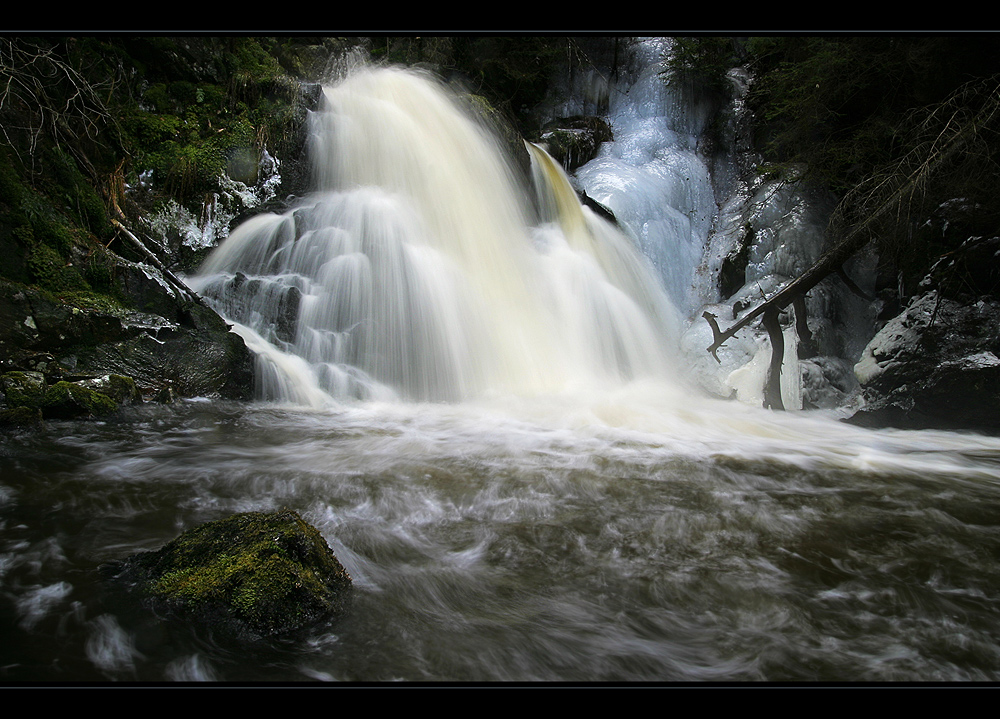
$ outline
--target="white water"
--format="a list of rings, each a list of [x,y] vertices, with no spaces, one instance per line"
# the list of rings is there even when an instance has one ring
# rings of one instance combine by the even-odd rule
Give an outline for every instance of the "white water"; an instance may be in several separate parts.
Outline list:
[[[907,456],[906,439],[884,456],[871,452],[872,435],[836,422],[837,412],[784,415],[757,411],[769,353],[766,341],[750,334],[731,340],[719,354],[743,357],[724,365],[726,387],[737,401],[720,401],[693,388],[706,373],[689,360],[712,341],[707,324],[696,320],[688,326],[669,295],[685,294],[669,275],[691,277],[702,257],[691,248],[708,241],[710,221],[645,231],[639,244],[654,243],[653,260],[638,251],[634,240],[580,205],[567,176],[543,150],[526,144],[532,167],[530,183],[517,175],[497,138],[463,99],[433,77],[412,69],[361,67],[325,90],[325,106],[315,114],[312,152],[317,191],[283,215],[261,215],[243,224],[213,253],[192,283],[218,306],[257,355],[260,396],[291,406],[341,411],[360,400],[377,413],[408,418],[414,413],[447,418],[476,435],[479,423],[523,421],[556,431],[634,433],[677,454],[710,457],[721,443],[726,454],[846,468],[870,465],[891,472],[900,455]],[[643,206],[664,205],[666,214],[706,215],[714,203],[706,167],[694,149],[707,117],[685,117],[676,97],[665,102],[652,57],[664,49],[664,39],[650,39],[639,46],[648,57],[625,102],[611,106],[620,137],[575,180],[638,224],[639,208],[621,205],[633,193]],[[764,237],[748,270],[758,286],[817,250],[816,232],[800,201],[769,189],[770,200],[751,203]],[[787,329],[783,389],[786,407],[800,407],[794,328]],[[688,298],[706,298],[708,290],[690,285]],[[601,197],[594,190],[619,183],[624,185]],[[796,226],[807,248],[793,248]],[[431,409],[427,403],[452,403],[452,407]]]
[[[523,181],[517,179],[496,140],[436,80],[401,69],[364,69],[326,90],[326,107],[316,115],[313,154],[318,190],[286,215],[263,215],[240,226],[210,258],[192,283],[234,321],[261,358],[261,382],[267,397],[316,405],[354,397],[458,401],[489,395],[527,395],[615,385],[640,378],[671,379],[670,350],[679,337],[677,316],[644,259],[620,232],[579,205],[560,170],[533,147],[544,215],[533,223],[534,207]],[[281,302],[302,296],[294,327],[280,328]]]

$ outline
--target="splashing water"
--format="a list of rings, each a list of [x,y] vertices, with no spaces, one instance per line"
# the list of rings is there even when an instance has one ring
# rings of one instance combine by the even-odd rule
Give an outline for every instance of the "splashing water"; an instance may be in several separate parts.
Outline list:
[[[193,283],[231,319],[261,359],[261,382],[266,396],[315,405],[344,398],[455,401],[491,394],[530,394],[612,384],[650,376],[670,378],[670,348],[678,337],[676,314],[641,255],[616,229],[580,206],[564,174],[539,148],[529,147],[541,198],[541,221],[532,223],[535,207],[497,140],[440,83],[419,73],[400,69],[363,69],[325,91],[325,108],[316,114],[313,151],[317,191],[284,215],[264,215],[244,224],[210,257]]]

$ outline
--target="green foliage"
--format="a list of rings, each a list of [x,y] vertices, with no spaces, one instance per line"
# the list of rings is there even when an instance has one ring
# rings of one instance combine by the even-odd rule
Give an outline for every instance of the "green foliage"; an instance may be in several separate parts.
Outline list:
[[[114,269],[117,262],[115,258],[110,255],[106,249],[98,245],[88,255],[85,267],[82,272],[87,284],[96,291],[100,293],[101,297],[118,304],[118,300],[110,297],[118,291],[114,281]]]
[[[229,40],[227,50],[224,59],[229,69],[235,74],[249,76],[261,83],[270,83],[284,74],[283,68],[271,52],[276,43],[275,38],[263,37],[234,37]]]
[[[92,188],[79,173],[73,160],[56,149],[46,154],[50,171],[45,178],[47,193],[24,184],[12,164],[0,162],[0,186],[4,211],[0,217],[0,244],[5,256],[0,265],[0,275],[15,281],[32,283],[45,290],[57,294],[91,289],[84,275],[85,269],[77,267],[69,260],[75,248],[83,248],[85,254],[93,244],[88,233],[78,226],[85,225],[102,232],[109,232],[107,216],[102,203]],[[60,200],[63,208],[62,213],[53,205]],[[0,153],[0,158],[6,158],[6,153]]]
[[[110,239],[113,231],[104,202],[98,195],[92,183],[88,181],[80,170],[74,158],[61,148],[55,147],[48,151],[49,172],[46,179],[53,184],[48,191],[49,198],[61,198],[66,213],[71,224],[78,226],[99,237]]]
[[[207,38],[193,44],[205,52],[217,68],[216,72],[197,81],[170,73],[186,72],[187,68],[159,67],[158,81],[145,88],[138,103],[130,106],[123,122],[129,145],[134,148],[134,171],[152,170],[154,185],[160,193],[173,197],[196,213],[206,195],[219,190],[219,180],[232,154],[252,149],[256,154],[269,139],[279,139],[285,136],[293,114],[293,101],[298,91],[296,83],[287,79],[281,65],[268,49],[279,44],[272,38],[235,37],[231,38]],[[182,53],[180,46],[162,40],[156,47],[143,47],[144,52],[174,55]]]
[[[46,290],[55,294],[71,291],[77,291],[89,289],[87,284],[76,267],[69,264],[54,249],[47,245],[38,244],[30,252],[27,261],[33,283]]]
[[[748,103],[761,121],[765,150],[770,161],[806,163],[810,175],[840,192],[846,191],[877,167],[902,156],[909,148],[897,131],[906,114],[918,108],[940,102],[964,82],[997,72],[1000,63],[987,52],[991,43],[977,37],[966,38],[862,35],[858,36],[793,36],[752,38],[745,44],[755,77]]]

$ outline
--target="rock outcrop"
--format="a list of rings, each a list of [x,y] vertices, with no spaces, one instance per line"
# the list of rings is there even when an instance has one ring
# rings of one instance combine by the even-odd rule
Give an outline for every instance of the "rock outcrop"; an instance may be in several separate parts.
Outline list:
[[[549,121],[542,129],[539,141],[544,144],[549,154],[569,172],[587,163],[596,156],[601,145],[613,139],[612,129],[603,118],[590,116],[576,116]]]
[[[913,299],[902,313],[888,322],[869,343],[855,369],[866,403],[851,419],[852,423],[870,427],[929,428],[974,430],[1000,434],[1000,300],[982,298],[968,305],[946,297],[934,289]]]
[[[125,262],[118,267],[120,294],[130,306],[147,308],[144,312],[103,297],[64,299],[32,287],[0,279],[0,372],[32,372],[51,388],[62,382],[70,396],[82,397],[84,389],[113,398],[117,406],[164,395],[249,399],[253,388],[253,357],[242,341],[212,309],[190,297],[181,297],[158,279],[156,268]],[[26,403],[10,381],[3,391],[5,408],[40,407],[39,402]],[[121,376],[112,390],[108,377]],[[64,412],[42,412],[46,416],[66,416]]]
[[[971,236],[943,255],[920,284],[920,291],[898,315],[889,320],[868,344],[854,370],[863,391],[864,405],[849,421],[867,427],[930,428],[978,431],[1000,435],[1000,256],[1000,236]]]

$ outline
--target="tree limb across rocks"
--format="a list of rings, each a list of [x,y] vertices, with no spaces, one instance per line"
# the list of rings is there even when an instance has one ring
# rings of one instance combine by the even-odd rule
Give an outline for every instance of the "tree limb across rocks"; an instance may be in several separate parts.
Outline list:
[[[715,315],[707,311],[702,314],[713,330],[713,342],[707,349],[719,363],[718,348],[759,317],[763,318],[773,348],[769,376],[765,388],[764,406],[783,410],[778,376],[783,356],[784,343],[777,317],[781,310],[795,302],[799,327],[805,327],[804,296],[830,274],[837,273],[852,291],[865,295],[847,276],[843,264],[869,243],[877,233],[877,225],[893,211],[901,222],[907,218],[909,203],[922,192],[929,178],[960,151],[964,151],[1000,113],[1000,94],[996,90],[996,78],[989,80],[990,92],[971,86],[963,87],[944,103],[931,109],[917,127],[916,134],[918,138],[906,155],[888,171],[875,177],[865,187],[860,187],[840,204],[830,227],[850,206],[865,218],[852,226],[839,241],[806,270],[776,293],[759,304],[728,329],[722,330]],[[989,98],[972,114],[963,100],[972,93]]]
[[[136,248],[140,250],[161,273],[177,294],[180,299],[185,299],[199,304],[203,304],[202,298],[185,284],[171,272],[166,267],[152,251],[133,233],[129,230],[118,220],[112,217],[110,221],[116,227],[129,239]]]
[[[812,266],[775,294],[755,307],[729,328],[723,331],[718,324],[716,316],[707,311],[702,314],[713,329],[714,342],[706,349],[719,361],[717,351],[725,342],[756,319],[770,311],[780,311],[805,294],[832,273],[843,273],[842,265],[869,242],[870,237],[859,228],[843,241],[820,257]]]

